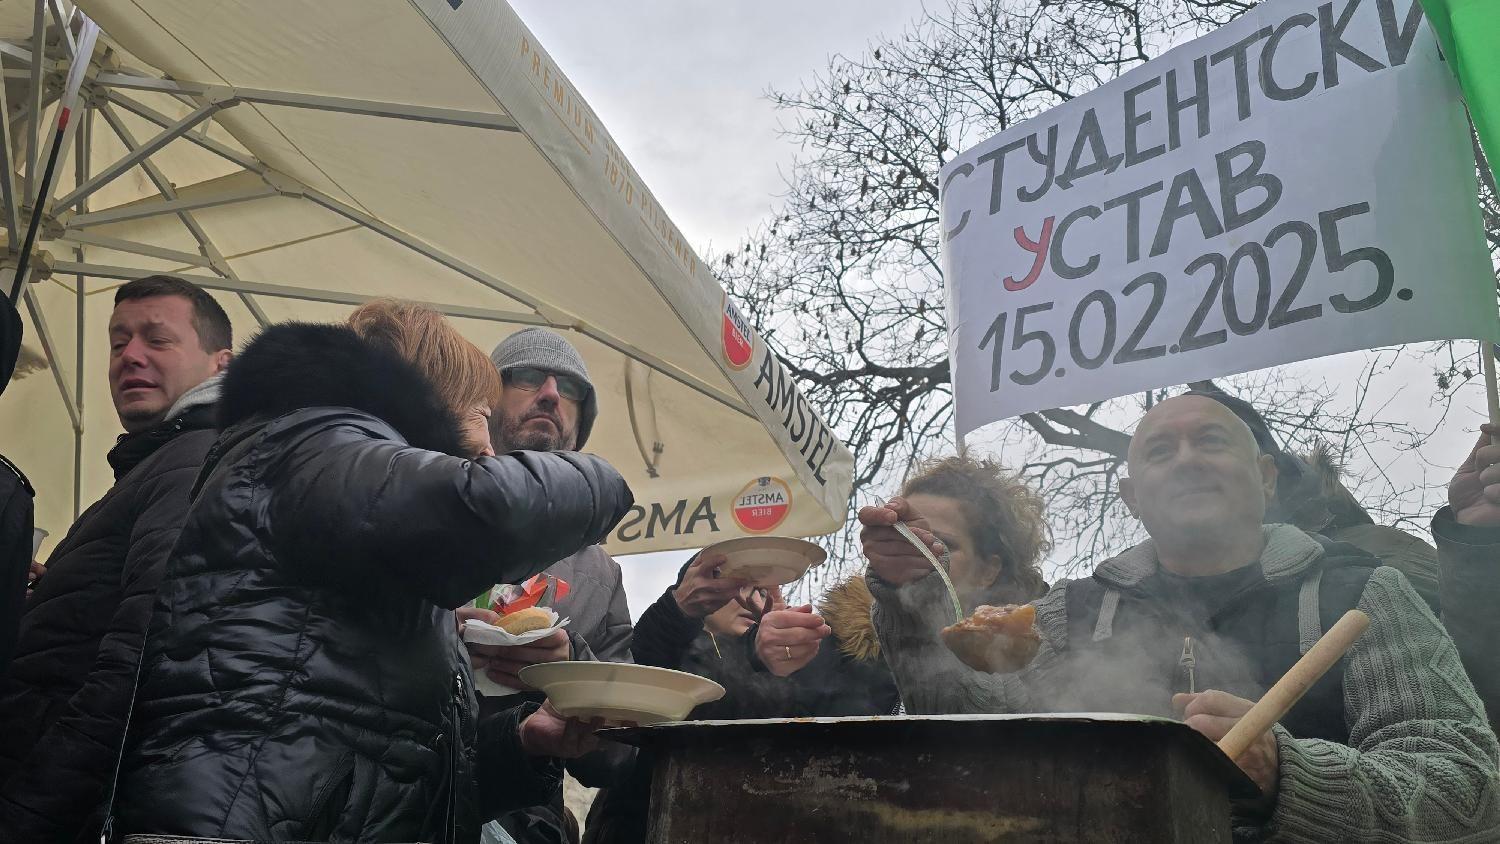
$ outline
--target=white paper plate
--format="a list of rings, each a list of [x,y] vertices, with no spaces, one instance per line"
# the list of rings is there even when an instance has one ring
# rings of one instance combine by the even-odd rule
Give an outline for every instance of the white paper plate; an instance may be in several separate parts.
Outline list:
[[[811,566],[824,562],[827,557],[826,551],[814,543],[798,538],[771,536],[738,538],[720,542],[703,549],[701,555],[723,554],[729,559],[719,567],[721,576],[749,580],[754,586],[767,587],[788,584],[802,577]]]
[[[520,671],[519,678],[546,694],[553,707],[565,716],[583,719],[602,718],[612,724],[631,722],[641,725],[683,720],[695,706],[720,699],[725,693],[724,688],[715,682],[690,673],[648,666],[607,662],[571,661],[528,666]]]

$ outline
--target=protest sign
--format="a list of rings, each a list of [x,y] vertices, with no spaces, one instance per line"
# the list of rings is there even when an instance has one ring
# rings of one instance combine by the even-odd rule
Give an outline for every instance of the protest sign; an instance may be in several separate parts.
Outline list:
[[[959,436],[997,419],[1303,359],[1393,343],[1452,338],[1500,339],[1493,277],[1477,206],[1473,154],[1457,85],[1443,62],[1418,0],[1272,0],[1209,35],[1175,48],[1100,88],[1000,134],[955,158],[942,171],[943,254]]]

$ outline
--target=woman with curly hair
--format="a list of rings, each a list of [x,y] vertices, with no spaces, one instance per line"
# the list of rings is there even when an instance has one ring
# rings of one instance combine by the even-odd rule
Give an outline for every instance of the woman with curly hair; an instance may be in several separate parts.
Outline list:
[[[968,613],[977,606],[1026,603],[1048,591],[1038,565],[1051,546],[1041,498],[1018,476],[991,460],[959,455],[922,463],[903,486],[902,496],[927,518],[934,534],[946,545],[948,569]],[[767,612],[755,633],[755,656],[770,672],[799,679],[806,714],[829,715],[889,714],[900,700],[883,658],[871,614],[878,611],[866,580],[871,574],[860,574],[831,589],[818,604]]]

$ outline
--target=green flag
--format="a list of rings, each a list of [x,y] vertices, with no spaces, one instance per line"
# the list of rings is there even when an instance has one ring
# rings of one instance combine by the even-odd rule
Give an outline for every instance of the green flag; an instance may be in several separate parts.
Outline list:
[[[1492,170],[1500,169],[1500,0],[1421,0],[1438,36],[1445,56],[1457,75],[1483,148]]]

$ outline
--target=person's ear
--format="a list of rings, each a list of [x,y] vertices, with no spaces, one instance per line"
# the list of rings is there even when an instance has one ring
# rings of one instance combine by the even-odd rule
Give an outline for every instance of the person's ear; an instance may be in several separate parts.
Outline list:
[[[1139,518],[1136,506],[1136,491],[1130,478],[1126,477],[1122,477],[1119,481],[1119,489],[1120,495],[1130,513],[1134,517]]]
[[[1258,459],[1258,463],[1262,479],[1263,494],[1267,505],[1275,500],[1277,491],[1276,484],[1279,472],[1274,459],[1271,455],[1262,454]]]
[[[233,357],[233,352],[229,349],[223,349],[213,354],[214,370],[214,374],[220,373],[226,370],[231,362]]]

